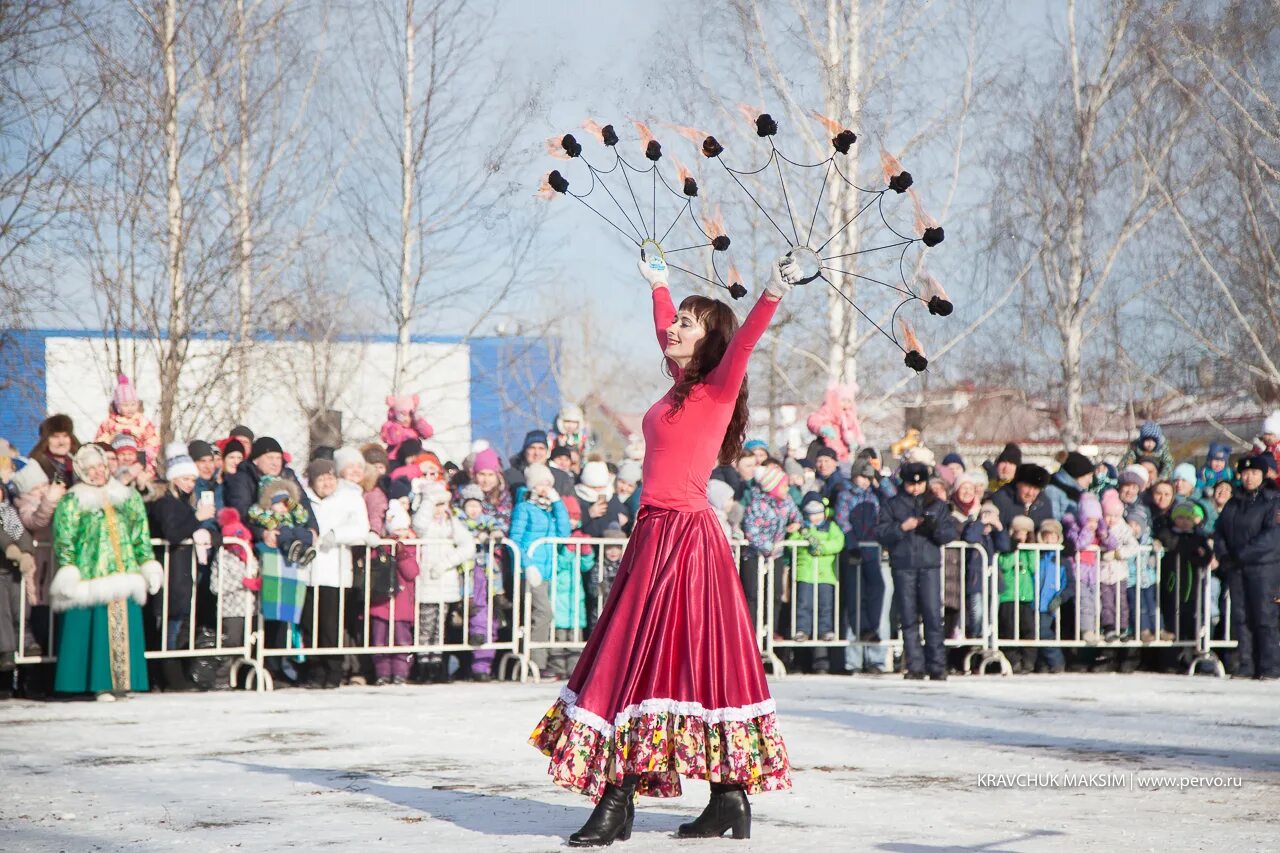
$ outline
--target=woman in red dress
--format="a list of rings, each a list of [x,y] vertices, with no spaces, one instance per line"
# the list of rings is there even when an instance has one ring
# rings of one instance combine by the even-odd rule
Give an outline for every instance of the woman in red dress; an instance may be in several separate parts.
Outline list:
[[[549,772],[556,783],[591,796],[598,804],[585,825],[569,839],[570,846],[599,846],[630,837],[636,793],[661,797],[680,796],[682,775],[711,782],[711,801],[698,819],[679,828],[680,837],[750,837],[750,808],[746,795],[791,787],[789,765],[732,552],[705,493],[712,467],[737,459],[747,424],[746,374],[749,356],[799,272],[790,257],[779,260],[770,283],[740,328],[728,304],[699,296],[686,297],[677,313],[668,291],[665,262],[656,257],[639,265],[651,285],[656,336],[675,384],[644,416],[645,455],[641,507],[612,591],[567,686],[533,732],[529,741],[551,759]]]

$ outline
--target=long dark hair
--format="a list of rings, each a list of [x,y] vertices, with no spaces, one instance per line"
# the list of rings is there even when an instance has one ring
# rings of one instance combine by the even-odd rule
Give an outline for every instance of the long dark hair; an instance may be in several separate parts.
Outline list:
[[[677,415],[695,386],[705,381],[707,375],[717,367],[739,326],[736,316],[725,302],[697,295],[684,298],[678,310],[690,312],[705,329],[705,335],[696,345],[690,362],[679,376],[671,393],[672,403],[668,418]],[[718,460],[720,464],[732,464],[740,453],[744,443],[748,417],[748,383],[744,377],[734,405],[734,409],[719,451]],[[665,368],[668,375],[676,378],[673,361],[665,359]]]

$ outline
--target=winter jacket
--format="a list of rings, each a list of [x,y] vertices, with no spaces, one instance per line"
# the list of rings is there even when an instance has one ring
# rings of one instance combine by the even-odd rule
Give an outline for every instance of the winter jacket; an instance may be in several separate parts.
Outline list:
[[[225,505],[236,509],[249,528],[254,537],[254,542],[261,542],[265,529],[250,518],[250,510],[259,498],[259,483],[263,476],[254,463],[246,460],[240,464],[235,473],[226,479],[223,492]],[[308,516],[308,521],[305,526],[313,530],[317,529],[309,498],[291,468],[283,467],[281,476],[297,486],[301,501],[306,508]]]
[[[1002,604],[1007,603],[1030,603],[1036,600],[1035,573],[1040,551],[1032,549],[1019,549],[1012,552],[1002,553],[997,556],[998,585],[998,602]]]
[[[1156,460],[1158,464],[1158,475],[1160,479],[1168,479],[1172,476],[1174,465],[1174,460],[1167,441],[1161,432],[1159,433],[1156,448],[1150,452],[1141,450],[1141,440],[1135,440],[1127,447],[1116,467],[1121,470],[1135,463],[1141,458],[1151,458]]]
[[[217,513],[224,507],[223,490],[222,484],[216,477],[207,480],[197,477],[193,493],[198,500],[200,495],[206,491],[213,492],[215,512],[214,517],[205,522],[204,526],[212,531],[218,530]]]
[[[413,623],[417,621],[417,594],[416,583],[421,577],[420,567],[417,557],[417,549],[414,545],[396,544],[380,546],[377,550],[394,555],[399,585],[399,589],[394,597],[373,598],[370,603],[370,616],[387,621],[392,619],[392,603],[394,600],[394,618],[397,623]],[[431,642],[432,638],[423,638],[423,642]]]
[[[192,591],[197,570],[195,548],[189,541],[197,531],[209,531],[197,518],[195,509],[188,500],[175,495],[167,489],[160,498],[146,505],[151,537],[165,540],[169,546],[155,546],[155,557],[163,566],[165,551],[169,552],[167,585],[168,619],[173,622],[184,619],[192,613]],[[209,534],[211,547],[221,543],[221,533],[217,528],[215,519],[215,527]]]
[[[596,547],[589,545],[562,545],[557,549],[558,553],[554,568],[554,576],[549,594],[553,596],[555,625],[557,629],[582,629],[586,627],[585,592],[585,582],[596,566]],[[582,531],[575,531],[571,536],[579,538],[583,537]]]
[[[541,508],[534,500],[521,500],[516,505],[512,515],[510,538],[521,553],[522,564],[528,576],[535,569],[544,580],[551,576],[554,556],[552,547],[544,546],[531,553],[530,548],[537,540],[547,537],[567,538],[572,530],[567,510],[563,502],[558,500],[552,503],[549,509]]]
[[[836,469],[822,484],[821,495],[830,509],[831,515],[848,539],[852,531],[851,516],[855,500],[853,485],[840,470]]]
[[[839,526],[830,519],[816,526],[807,523],[799,530],[787,535],[788,541],[800,541],[808,544],[795,547],[795,579],[799,583],[836,585],[838,579],[836,565],[838,557],[845,547],[845,535]]]
[[[141,411],[128,418],[117,413],[113,409],[99,426],[93,441],[110,444],[116,435],[125,434],[135,439],[141,451],[146,454],[145,465],[149,470],[154,471],[160,452],[160,436],[154,424]]]
[[[961,589],[968,595],[981,593],[986,572],[986,562],[1001,552],[1011,550],[1007,534],[1002,530],[993,530],[988,535],[984,524],[975,516],[962,516],[958,510],[953,509],[952,516],[959,531],[958,541],[980,547],[948,550],[943,552],[944,585],[943,590],[945,607],[958,610],[963,607]]]
[[[789,499],[773,497],[763,491],[752,481],[747,487],[745,494],[747,502],[742,523],[744,537],[755,550],[766,556],[772,553],[774,549],[786,536],[786,529],[789,525],[803,523],[797,508]]]
[[[1241,566],[1256,565],[1274,565],[1280,562],[1280,502],[1275,491],[1267,489],[1265,485],[1253,491],[1240,491],[1233,495],[1219,516],[1215,528],[1214,551],[1225,570],[1232,571]]]
[[[1013,518],[1019,515],[1029,516],[1038,529],[1041,522],[1055,518],[1052,505],[1043,491],[1029,507],[1019,502],[1016,483],[1010,483],[998,489],[990,499],[999,509],[1001,524],[1006,531],[1010,529]]]
[[[1051,551],[1041,551],[1040,558],[1039,588],[1037,598],[1039,613],[1050,613],[1059,609],[1064,600],[1072,594],[1069,578],[1067,560]]]
[[[613,523],[620,523],[622,515],[629,515],[622,502],[614,495],[609,498],[606,512],[598,518],[592,518],[588,510],[590,505],[583,503],[582,524],[581,529],[584,535],[595,538],[603,538],[606,529]]]
[[[420,549],[418,559],[420,571],[416,586],[418,603],[453,603],[461,600],[462,582],[461,572],[473,565],[475,557],[475,538],[466,525],[450,514],[441,520],[434,517],[434,508],[428,502],[414,515],[414,529],[420,539],[426,540]]]
[[[904,490],[882,503],[875,538],[888,550],[890,565],[893,570],[923,570],[941,567],[941,547],[957,538],[958,532],[948,505],[934,497],[929,492],[913,497]],[[902,531],[901,524],[911,517],[923,518],[922,522],[912,531]]]
[[[881,497],[874,488],[862,489],[854,486],[849,490],[850,508],[847,516],[848,526],[843,528],[846,535],[846,551],[857,551],[861,542],[875,542]]]
[[[1077,511],[1079,498],[1086,491],[1081,489],[1076,479],[1065,471],[1059,470],[1052,477],[1049,484],[1043,492],[1044,497],[1049,503],[1052,515],[1056,519],[1061,520],[1068,512],[1073,514]]]
[[[357,489],[340,485],[330,496],[322,499],[309,491],[308,495],[319,531],[315,544],[316,556],[310,565],[310,585],[314,587],[351,588],[354,580],[352,547],[365,545],[370,537],[371,529],[366,503]]]
[[[406,440],[415,439],[426,441],[434,435],[434,431],[431,425],[415,411],[411,412],[408,425],[401,424],[396,419],[396,412],[394,407],[389,407],[387,420],[381,427],[380,436],[383,443],[387,448],[388,456],[394,459],[401,444]]]

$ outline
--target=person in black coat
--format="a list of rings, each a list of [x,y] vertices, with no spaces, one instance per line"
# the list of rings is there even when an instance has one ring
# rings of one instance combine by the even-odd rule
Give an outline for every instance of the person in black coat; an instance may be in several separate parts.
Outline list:
[[[284,466],[282,447],[273,437],[261,436],[254,440],[248,459],[240,464],[235,473],[229,476],[224,483],[224,504],[238,510],[242,522],[247,525],[256,542],[264,542],[271,547],[276,547],[274,530],[269,531],[252,521],[248,511],[258,499],[259,483],[264,476],[278,476],[292,481],[297,487],[301,502],[307,511],[308,519],[306,525],[318,539],[319,533],[318,528],[308,495],[292,470]]]
[[[941,547],[959,537],[956,525],[947,504],[933,496],[928,490],[929,468],[921,463],[908,463],[899,471],[903,489],[882,504],[876,530],[877,541],[888,551],[894,586],[894,599],[898,607],[903,628],[904,660],[907,679],[923,679],[927,670],[930,679],[946,680],[946,670],[941,593]],[[923,620],[925,642],[922,650],[918,623]]]
[[[1032,464],[1022,464],[1017,467],[1013,481],[997,490],[990,499],[999,510],[1001,525],[1006,530],[1011,529],[1012,519],[1020,515],[1030,518],[1035,524],[1037,530],[1043,521],[1054,519],[1052,504],[1043,493],[1050,480],[1049,472],[1041,466]]]
[[[1275,470],[1275,461],[1269,454],[1240,459],[1238,466],[1242,488],[1229,500],[1216,522],[1213,548],[1231,595],[1231,628],[1238,643],[1232,669],[1234,677],[1268,679],[1280,678],[1280,606],[1275,602],[1280,593],[1280,493],[1264,484],[1268,474]]]

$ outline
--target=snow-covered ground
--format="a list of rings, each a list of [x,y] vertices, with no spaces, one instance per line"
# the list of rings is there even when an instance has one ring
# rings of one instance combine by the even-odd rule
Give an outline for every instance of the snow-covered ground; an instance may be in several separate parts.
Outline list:
[[[1262,850],[1280,847],[1280,684],[1138,674],[955,678],[945,683],[825,676],[793,677],[772,682],[795,772],[795,790],[755,797],[752,841],[675,841],[674,827],[697,813],[706,799],[706,785],[690,783],[682,800],[642,800],[632,839],[613,849],[820,851]],[[550,785],[543,758],[524,742],[558,687],[496,683],[282,692],[148,695],[117,704],[0,702],[0,847],[7,851],[373,849],[448,851],[538,851],[554,849],[587,818],[590,802]],[[1010,774],[1109,774],[1240,779],[1240,787],[1143,790],[1132,787],[983,789],[977,781],[979,773]]]

